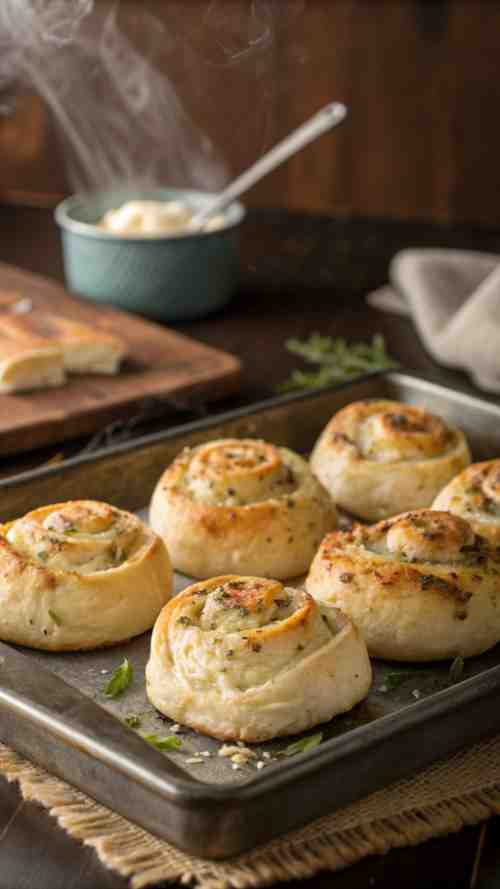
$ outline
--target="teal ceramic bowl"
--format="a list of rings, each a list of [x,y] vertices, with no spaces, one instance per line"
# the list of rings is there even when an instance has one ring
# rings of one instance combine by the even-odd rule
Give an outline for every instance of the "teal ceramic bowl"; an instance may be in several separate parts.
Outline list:
[[[134,190],[122,188],[111,191],[91,194],[78,194],[68,198],[58,205],[55,211],[55,219],[61,230],[65,273],[68,290],[98,303],[106,303],[159,320],[172,321],[199,318],[219,309],[228,302],[237,284],[239,271],[238,240],[239,226],[245,215],[244,207],[237,201],[224,211],[225,223],[221,229],[197,233],[147,236],[119,235],[98,229],[96,225],[107,210],[115,208],[132,199],[179,200],[195,210],[206,205],[214,195],[191,190],[171,189]]]

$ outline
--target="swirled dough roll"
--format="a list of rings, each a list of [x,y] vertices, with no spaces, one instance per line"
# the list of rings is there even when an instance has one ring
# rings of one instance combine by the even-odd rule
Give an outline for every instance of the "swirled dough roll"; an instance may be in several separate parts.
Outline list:
[[[305,730],[351,708],[365,696],[371,683],[371,668],[365,645],[358,631],[346,617],[330,605],[319,605],[303,591],[284,586],[276,580],[228,575],[197,583],[172,600],[162,611],[154,626],[150,658],[146,672],[148,697],[157,709],[178,722],[218,738],[260,741]]]
[[[2,640],[54,651],[89,649],[113,644],[130,638],[150,628],[172,592],[172,570],[167,550],[162,540],[133,515],[104,503],[93,501],[71,501],[37,509],[0,529],[0,636]]]
[[[471,465],[452,480],[438,495],[433,504],[432,508],[438,510],[447,510],[466,519],[472,527],[476,533],[486,538],[492,545],[500,547],[500,458]]]
[[[354,621],[362,633],[372,656],[404,661],[440,660],[459,656],[468,657],[480,654],[500,641],[500,553],[477,535],[466,521],[449,513],[429,510],[419,510],[394,517],[370,527],[356,526],[352,531],[329,534],[324,540],[311,566],[306,588],[319,602],[327,602],[339,607]]]
[[[334,415],[320,436],[311,456],[312,470],[339,506],[366,520],[375,521],[408,510],[430,506],[435,496],[453,476],[470,463],[470,453],[463,433],[425,410],[388,400],[355,402]]]
[[[153,496],[150,514],[151,527],[165,540],[175,569],[197,578],[205,578],[229,572],[275,577],[282,579],[297,576],[306,572],[323,535],[336,526],[336,510],[327,493],[312,474],[306,461],[292,451],[259,440],[243,439],[224,439],[210,442],[191,449],[185,449],[167,469],[158,483]]]

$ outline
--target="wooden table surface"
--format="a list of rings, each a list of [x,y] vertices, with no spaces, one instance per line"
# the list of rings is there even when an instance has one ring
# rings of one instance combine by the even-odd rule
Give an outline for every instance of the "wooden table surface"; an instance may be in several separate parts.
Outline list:
[[[449,385],[470,387],[464,375],[438,368],[420,345],[408,320],[381,314],[364,306],[363,293],[385,281],[388,261],[397,250],[412,245],[465,247],[500,252],[500,230],[460,228],[370,220],[343,221],[271,210],[252,212],[243,234],[243,282],[231,305],[223,312],[205,320],[176,325],[182,332],[235,353],[244,361],[243,387],[237,402],[245,403],[270,394],[274,386],[285,378],[297,362],[283,348],[288,336],[304,336],[314,331],[351,338],[367,338],[377,331],[383,332],[390,351],[405,367],[433,374]],[[100,865],[93,851],[66,836],[38,805],[21,801],[17,788],[0,779],[0,889],[116,889],[128,883]],[[385,856],[371,858],[338,874],[324,874],[296,884],[304,889],[358,889],[377,886],[386,889],[419,889],[423,887],[470,888],[481,828],[475,827],[439,840],[432,840],[416,848],[396,850]],[[0,260],[63,280],[62,265],[58,238],[50,211],[0,207]],[[489,821],[475,889],[493,889],[498,886],[500,817]],[[0,473],[5,476],[22,462],[0,461]],[[30,465],[37,465],[52,454],[30,455]]]

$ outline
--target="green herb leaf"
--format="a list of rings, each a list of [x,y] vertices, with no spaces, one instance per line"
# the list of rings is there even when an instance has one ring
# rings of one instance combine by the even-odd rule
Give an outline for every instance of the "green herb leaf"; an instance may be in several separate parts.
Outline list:
[[[47,551],[43,550],[40,550],[37,554],[37,558],[45,563],[48,559],[48,555]]]
[[[318,746],[321,742],[324,734],[320,732],[298,740],[291,744],[282,751],[282,755],[287,756],[291,756],[311,750]]]
[[[141,724],[141,719],[138,715],[132,714],[128,714],[124,720],[125,724],[131,728],[138,728]]]
[[[115,698],[119,696],[128,689],[133,679],[133,668],[126,657],[120,666],[113,673],[104,690],[104,694],[108,697]]]
[[[58,616],[56,612],[51,609],[48,609],[48,613],[52,620],[57,626],[61,626],[62,625],[62,621],[60,617]]]
[[[463,657],[457,656],[453,661],[450,668],[449,673],[449,678],[451,683],[456,683],[461,679],[465,666]]]
[[[314,333],[307,340],[301,340],[293,338],[286,341],[286,348],[309,363],[317,365],[318,369],[310,371],[294,370],[288,380],[278,387],[279,392],[287,392],[314,389],[356,378],[367,373],[398,367],[398,363],[387,353],[383,336],[375,334],[370,343],[361,341],[348,343],[344,338],[334,338]]]
[[[182,746],[182,742],[180,738],[174,735],[161,737],[155,734],[143,734],[142,736],[145,741],[153,746],[157,749],[163,751],[172,751],[180,749]]]
[[[411,679],[416,681],[418,678],[418,674],[406,671],[398,671],[396,672],[388,673],[385,677],[383,683],[387,688],[387,690],[394,690],[407,681]]]

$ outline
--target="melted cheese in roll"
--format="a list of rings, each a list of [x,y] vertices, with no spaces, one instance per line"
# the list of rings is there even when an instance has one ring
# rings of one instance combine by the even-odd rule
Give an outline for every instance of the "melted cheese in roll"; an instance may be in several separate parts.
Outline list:
[[[175,568],[199,579],[229,572],[256,574],[284,579],[305,573],[324,534],[336,526],[336,510],[328,495],[312,474],[306,461],[288,449],[274,446],[263,441],[247,439],[222,439],[184,450],[165,472],[158,483],[152,499],[150,516],[152,528],[165,539]]]
[[[172,571],[168,553],[162,540],[132,514],[97,501],[71,501],[37,509],[0,529],[0,636],[2,640],[54,651],[88,649],[109,645],[128,639],[150,628],[172,592]]]
[[[355,402],[338,412],[327,425],[314,448],[311,458],[312,470],[339,506],[366,520],[375,521],[406,510],[429,507],[436,495],[452,477],[470,462],[469,450],[463,433],[425,410],[388,400],[374,401]]]
[[[148,697],[157,709],[174,720],[217,738],[260,741],[305,730],[351,708],[366,695],[371,683],[371,669],[365,645],[353,624],[335,608],[317,603],[306,593],[269,579],[228,575],[214,578],[191,586],[164,608],[155,624],[146,674]]]
[[[438,495],[433,504],[433,509],[440,510],[447,510],[466,519],[470,524],[476,533],[488,539],[493,546],[500,546],[500,458],[471,465],[452,480]]]
[[[477,655],[494,646],[500,639],[500,553],[483,538],[477,536],[466,521],[449,513],[429,510],[419,510],[394,517],[369,527],[355,526],[353,530],[327,535],[311,566],[306,585],[307,589],[318,601],[338,606],[355,622],[365,638],[370,654],[377,657],[406,661],[436,660]]]

